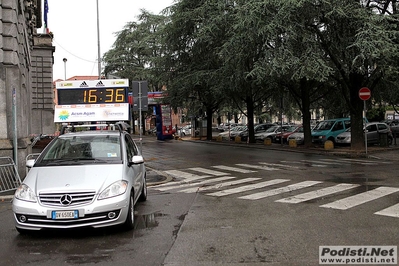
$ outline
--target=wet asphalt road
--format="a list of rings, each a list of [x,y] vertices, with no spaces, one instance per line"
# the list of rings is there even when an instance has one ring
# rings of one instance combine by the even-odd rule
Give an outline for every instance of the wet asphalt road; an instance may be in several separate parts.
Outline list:
[[[394,193],[346,210],[327,208],[320,206],[383,186],[393,188],[399,187],[397,181],[398,163],[387,157],[396,158],[395,151],[373,154],[373,158],[361,158],[345,161],[346,157],[321,154],[317,152],[309,154],[271,150],[183,141],[158,141],[147,137],[143,142],[143,151],[149,171],[149,197],[147,202],[139,204],[136,209],[136,229],[128,233],[117,229],[58,232],[26,236],[19,235],[13,227],[12,215],[9,201],[0,201],[1,240],[0,245],[1,265],[131,265],[261,265],[265,264],[280,265],[318,265],[318,246],[323,245],[398,245],[398,218],[373,214],[399,202],[399,193]],[[308,192],[343,183],[360,185],[353,189],[296,204],[281,203],[276,201],[300,194],[292,189],[286,194],[277,194],[255,200],[241,199],[256,192],[280,188],[286,185],[294,185],[301,182],[319,182],[309,187],[301,188],[300,192]],[[217,186],[206,185],[190,186],[186,185],[188,174],[199,176],[208,176],[212,179],[231,177],[238,180],[257,178],[251,185],[278,179],[289,181],[268,187],[222,196],[210,196],[223,190],[223,181],[219,181]],[[244,168],[253,172],[237,172],[225,167]],[[261,170],[247,166],[268,166]],[[193,192],[183,192],[183,189],[194,188]],[[219,175],[209,170],[225,173]]]

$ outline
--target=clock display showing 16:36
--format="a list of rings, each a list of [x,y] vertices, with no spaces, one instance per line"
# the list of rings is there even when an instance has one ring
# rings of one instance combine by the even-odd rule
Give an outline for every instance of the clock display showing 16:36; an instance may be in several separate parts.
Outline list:
[[[128,103],[127,92],[127,88],[90,88],[88,89],[61,89],[57,90],[58,98],[58,105],[84,104],[89,104],[112,103]]]

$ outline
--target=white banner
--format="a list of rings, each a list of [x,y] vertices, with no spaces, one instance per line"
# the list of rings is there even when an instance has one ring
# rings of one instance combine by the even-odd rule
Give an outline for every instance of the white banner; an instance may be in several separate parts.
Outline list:
[[[66,122],[64,123],[73,122],[86,122],[109,121],[129,121],[129,103],[121,103],[119,104],[102,104],[80,105],[56,105],[55,108],[54,118],[54,122]]]

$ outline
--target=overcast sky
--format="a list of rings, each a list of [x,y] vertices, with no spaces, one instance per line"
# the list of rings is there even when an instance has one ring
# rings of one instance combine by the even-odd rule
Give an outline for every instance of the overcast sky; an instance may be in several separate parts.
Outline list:
[[[55,46],[53,79],[64,79],[65,75],[67,79],[73,76],[94,76],[98,75],[98,63],[97,12],[97,0],[48,0],[48,28],[54,35],[53,46]],[[98,0],[99,11],[100,49],[101,56],[111,48],[116,38],[115,33],[120,32],[128,22],[136,21],[141,9],[144,9],[154,14],[158,14],[165,8],[173,4],[173,0],[147,0],[143,1],[125,0]],[[43,33],[43,29],[38,29],[38,33]],[[63,62],[63,58],[67,59],[66,63]]]

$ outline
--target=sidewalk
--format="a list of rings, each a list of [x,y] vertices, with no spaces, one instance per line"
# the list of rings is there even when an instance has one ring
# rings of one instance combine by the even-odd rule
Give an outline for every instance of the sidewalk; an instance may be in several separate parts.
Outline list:
[[[381,147],[377,145],[368,146],[366,152],[366,149],[362,150],[352,150],[350,146],[338,146],[331,149],[327,149],[322,145],[313,145],[310,147],[306,147],[303,145],[298,145],[295,147],[291,147],[287,144],[280,144],[272,143],[271,145],[267,145],[263,143],[250,143],[230,141],[217,141],[215,137],[211,140],[206,140],[206,138],[193,138],[189,136],[187,137],[179,138],[179,140],[184,141],[190,141],[207,144],[236,146],[248,148],[275,150],[291,152],[296,152],[313,154],[328,155],[340,156],[352,158],[370,158],[393,161],[399,161],[399,143],[392,145],[388,147]]]

